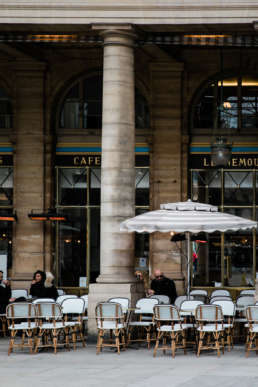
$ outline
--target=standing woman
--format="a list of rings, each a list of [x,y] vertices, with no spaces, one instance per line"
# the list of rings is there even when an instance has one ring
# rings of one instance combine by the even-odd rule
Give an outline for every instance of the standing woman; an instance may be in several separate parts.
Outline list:
[[[45,296],[45,290],[44,283],[46,279],[46,273],[40,270],[37,270],[34,274],[30,289],[30,294],[32,297],[39,298],[44,298]]]

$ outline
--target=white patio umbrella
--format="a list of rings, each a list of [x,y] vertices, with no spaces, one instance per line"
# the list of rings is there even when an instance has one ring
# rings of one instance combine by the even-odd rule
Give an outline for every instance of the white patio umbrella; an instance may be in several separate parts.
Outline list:
[[[144,233],[145,232],[150,233],[158,231],[159,232],[173,232],[180,233],[185,232],[187,241],[188,277],[187,294],[189,297],[190,291],[190,264],[191,260],[190,253],[190,233],[200,233],[198,232],[212,233],[216,231],[224,232],[250,229],[257,228],[257,222],[240,217],[218,211],[218,207],[207,204],[189,201],[183,202],[160,204],[160,210],[150,211],[124,221],[120,225],[120,230],[123,231]]]

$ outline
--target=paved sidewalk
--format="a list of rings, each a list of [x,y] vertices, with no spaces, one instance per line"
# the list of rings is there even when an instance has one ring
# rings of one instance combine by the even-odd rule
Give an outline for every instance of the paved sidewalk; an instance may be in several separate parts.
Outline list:
[[[129,386],[140,387],[218,387],[258,387],[258,355],[252,352],[249,358],[245,359],[244,347],[235,347],[231,353],[227,352],[218,359],[214,351],[203,353],[199,359],[191,351],[185,355],[179,349],[174,360],[169,354],[164,356],[161,351],[153,359],[153,351],[145,348],[136,349],[130,348],[119,355],[112,350],[107,349],[99,355],[95,355],[95,345],[91,344],[84,348],[79,347],[76,351],[60,349],[56,356],[51,350],[32,355],[22,352],[16,352],[7,357],[8,339],[0,338],[0,382],[3,387],[27,387],[31,385],[54,387],[86,387],[125,387]]]

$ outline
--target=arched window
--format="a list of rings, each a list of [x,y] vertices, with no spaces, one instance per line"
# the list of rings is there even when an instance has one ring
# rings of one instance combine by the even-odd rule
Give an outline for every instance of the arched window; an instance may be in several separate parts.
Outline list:
[[[208,128],[219,129],[227,128],[234,129],[249,129],[258,128],[258,77],[244,76],[234,76],[236,77],[218,78],[208,82],[208,83],[197,99],[193,106],[192,129],[204,129]]]
[[[4,129],[8,129],[12,128],[12,109],[11,100],[4,89],[0,87],[0,128]]]
[[[73,85],[64,97],[60,112],[59,123],[59,128],[70,129],[101,129],[102,125],[102,76],[98,75],[90,78],[83,79]],[[150,127],[150,117],[148,105],[146,98],[136,88],[135,95],[135,127],[138,129],[145,129]]]

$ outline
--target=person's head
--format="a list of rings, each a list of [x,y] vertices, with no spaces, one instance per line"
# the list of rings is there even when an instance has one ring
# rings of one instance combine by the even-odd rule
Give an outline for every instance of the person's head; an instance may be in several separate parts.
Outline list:
[[[159,280],[163,278],[164,276],[164,274],[158,269],[154,271],[154,276],[156,280]]]
[[[3,271],[0,271],[0,281],[4,280],[3,279]]]
[[[40,270],[38,270],[34,273],[33,278],[36,282],[37,283],[44,282],[46,278],[46,274],[42,271]]]
[[[46,272],[46,279],[44,283],[44,286],[48,288],[48,287],[52,287],[53,284],[52,283],[54,279],[54,277],[52,273],[50,272]]]

